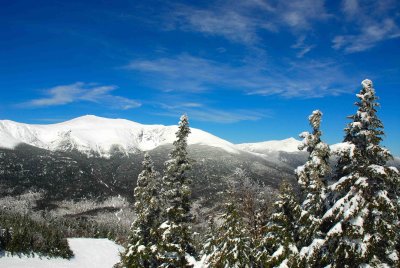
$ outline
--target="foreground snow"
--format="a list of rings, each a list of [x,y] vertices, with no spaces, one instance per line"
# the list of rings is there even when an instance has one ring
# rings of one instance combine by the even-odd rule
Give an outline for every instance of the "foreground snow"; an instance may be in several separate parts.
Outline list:
[[[48,258],[30,257],[24,257],[20,258],[16,256],[11,257],[7,256],[0,258],[0,267],[15,268],[23,267],[36,268],[73,268],[85,268],[89,267],[104,268],[110,268],[119,261],[119,252],[123,250],[122,247],[107,239],[77,238],[71,238],[67,240],[75,256],[69,260],[58,258],[46,259]]]

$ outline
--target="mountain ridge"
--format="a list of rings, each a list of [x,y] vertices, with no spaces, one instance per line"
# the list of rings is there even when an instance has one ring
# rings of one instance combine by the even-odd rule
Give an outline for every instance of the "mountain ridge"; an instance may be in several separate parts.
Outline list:
[[[177,125],[145,124],[138,123],[130,120],[118,118],[108,118],[91,115],[85,115],[62,122],[51,124],[29,124],[6,120],[0,120],[0,148],[7,149],[14,149],[21,144],[25,144],[52,151],[64,151],[77,150],[89,156],[94,155],[108,158],[115,150],[127,154],[139,151],[150,151],[160,146],[174,143]],[[188,145],[204,145],[219,148],[231,154],[250,153],[256,155],[271,155],[279,152],[292,153],[299,152],[298,147],[302,142],[292,137],[281,140],[271,140],[259,142],[234,144],[208,132],[192,127],[188,140]],[[347,143],[338,143],[330,145],[332,152],[341,151],[347,148]]]
[[[26,144],[51,151],[73,149],[86,153],[93,151],[104,157],[109,156],[112,149],[116,147],[120,150],[126,153],[137,151],[147,151],[152,150],[161,145],[171,144],[175,139],[176,125],[166,126],[157,124],[153,125],[147,125],[124,119],[112,119],[90,115],[86,115],[66,121],[54,124],[29,124],[21,123],[9,120],[0,120],[0,147],[8,149],[13,149],[19,144]],[[257,151],[247,150],[243,144],[234,144],[205,131],[195,128],[191,128],[191,133],[188,139],[188,144],[205,145],[220,148],[230,153],[237,154],[241,151],[258,153]],[[270,151],[279,151],[279,141],[274,141]],[[293,138],[291,138],[281,141],[283,145],[289,140],[293,143],[301,143]],[[281,151],[288,151],[286,147],[282,146]],[[264,142],[259,144],[268,145],[268,142]],[[292,145],[289,151],[294,151]],[[260,143],[254,143],[255,146]]]

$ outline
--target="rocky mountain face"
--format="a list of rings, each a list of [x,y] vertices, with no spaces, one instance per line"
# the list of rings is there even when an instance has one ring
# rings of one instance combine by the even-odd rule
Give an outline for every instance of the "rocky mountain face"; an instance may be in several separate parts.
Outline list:
[[[30,125],[7,121],[0,121],[0,194],[18,195],[29,190],[41,191],[45,193],[41,205],[45,207],[58,200],[87,198],[104,199],[108,197],[120,195],[131,200],[137,177],[141,169],[141,163],[145,151],[148,151],[154,160],[156,168],[161,174],[175,138],[176,126],[144,125],[121,119],[109,119],[92,116],[85,116],[62,123],[50,125]],[[249,177],[259,183],[275,189],[283,179],[295,182],[293,170],[306,161],[307,153],[296,150],[300,142],[292,138],[286,140],[236,145],[201,130],[192,128],[192,132],[189,137],[189,155],[194,160],[191,175],[193,179],[193,198],[213,199],[225,188],[229,177],[238,168],[245,170]],[[397,159],[395,165],[400,164]]]

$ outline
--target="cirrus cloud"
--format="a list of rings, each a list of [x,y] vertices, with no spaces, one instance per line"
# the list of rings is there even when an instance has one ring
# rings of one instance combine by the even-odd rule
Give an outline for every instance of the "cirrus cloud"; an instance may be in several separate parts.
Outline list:
[[[398,11],[396,14],[397,5],[395,1],[388,0],[376,1],[372,1],[366,0],[361,3],[357,0],[343,0],[342,5],[342,11],[345,17],[344,21],[352,33],[346,34],[340,34],[335,36],[332,41],[332,47],[337,50],[342,50],[347,53],[352,53],[365,51],[374,47],[384,41],[400,37],[400,29],[398,21]]]
[[[145,82],[149,86],[165,92],[188,92],[201,94],[210,91],[237,90],[249,95],[278,95],[287,98],[313,98],[350,93],[349,87],[352,83],[339,64],[328,60],[313,60],[282,63],[278,66],[244,64],[240,65],[232,65],[205,58],[197,57],[186,53],[175,56],[153,59],[135,60],[126,66],[127,69],[140,73]]]
[[[123,97],[111,94],[111,92],[117,89],[117,86],[113,85],[103,86],[91,83],[76,82],[72,84],[56,86],[46,90],[44,92],[45,97],[31,100],[18,105],[22,107],[38,107],[57,106],[69,104],[76,102],[83,102],[83,101],[106,105],[112,108],[125,110],[139,107],[142,105],[138,101]]]

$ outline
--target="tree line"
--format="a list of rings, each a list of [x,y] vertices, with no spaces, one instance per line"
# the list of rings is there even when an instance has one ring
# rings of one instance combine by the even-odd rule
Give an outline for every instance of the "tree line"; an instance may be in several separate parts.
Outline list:
[[[6,251],[12,255],[19,255],[32,256],[36,255],[50,257],[60,257],[68,259],[74,255],[70,248],[61,228],[52,222],[38,221],[33,219],[28,215],[4,209],[0,209],[0,251]]]
[[[308,152],[308,161],[295,170],[300,195],[296,194],[291,183],[283,182],[278,196],[273,204],[272,213],[266,198],[260,206],[256,206],[250,191],[238,191],[232,186],[227,191],[227,198],[222,216],[208,218],[207,232],[200,246],[195,246],[191,208],[190,178],[186,174],[192,163],[187,154],[187,140],[190,130],[187,115],[181,117],[173,149],[167,162],[162,177],[155,170],[150,156],[146,154],[143,163],[143,170],[140,174],[134,192],[136,218],[132,224],[127,247],[121,258],[120,267],[192,267],[195,262],[201,260],[203,267],[229,268],[234,267],[329,267],[333,268],[352,267],[399,267],[400,235],[400,176],[397,168],[387,166],[387,161],[392,158],[390,152],[380,145],[384,134],[383,125],[377,114],[378,100],[371,80],[364,80],[355,104],[358,108],[355,114],[349,117],[351,121],[345,128],[345,138],[337,154],[337,163],[333,171],[328,163],[331,156],[330,147],[322,141],[321,121],[322,113],[317,109],[308,117],[312,131],[300,133],[303,141],[299,148]]]

